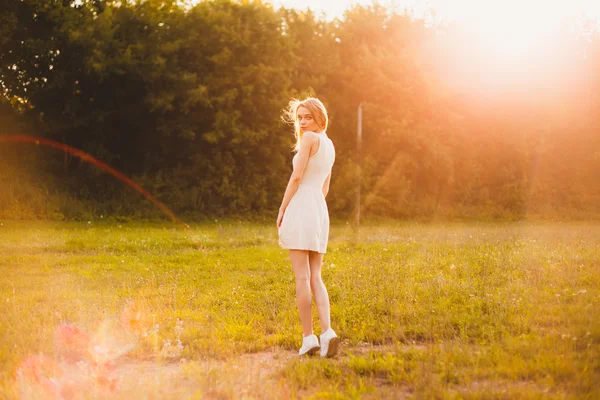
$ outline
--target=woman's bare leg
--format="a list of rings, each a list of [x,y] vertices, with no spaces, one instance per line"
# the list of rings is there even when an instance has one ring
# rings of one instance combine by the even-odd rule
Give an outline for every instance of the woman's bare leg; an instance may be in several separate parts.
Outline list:
[[[310,251],[309,254],[310,276],[310,284],[317,308],[320,320],[321,328],[321,334],[330,328],[330,304],[327,290],[321,278],[321,271],[323,256],[321,253]]]
[[[302,250],[290,250],[290,257],[294,274],[296,283],[296,299],[304,335],[307,336],[313,333],[312,324],[312,302],[311,297],[309,256],[308,251]]]

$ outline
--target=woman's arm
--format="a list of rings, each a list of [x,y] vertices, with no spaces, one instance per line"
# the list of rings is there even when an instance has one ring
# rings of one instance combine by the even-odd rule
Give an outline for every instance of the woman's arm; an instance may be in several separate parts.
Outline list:
[[[327,196],[329,189],[331,176],[331,172],[330,172],[325,181],[322,190],[324,198],[325,197]]]
[[[286,209],[293,196],[297,190],[303,176],[303,174],[307,164],[312,146],[317,143],[318,139],[315,133],[311,132],[305,132],[302,137],[300,148],[298,154],[298,161],[294,164],[294,169],[290,178],[281,204],[277,221],[277,227],[280,227]]]

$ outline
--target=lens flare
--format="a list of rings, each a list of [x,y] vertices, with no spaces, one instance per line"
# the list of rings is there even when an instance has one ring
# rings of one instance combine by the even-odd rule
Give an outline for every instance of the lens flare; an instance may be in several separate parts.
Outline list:
[[[99,168],[115,177],[141,194],[155,205],[174,222],[181,225],[186,228],[190,227],[175,216],[175,214],[163,203],[158,200],[142,187],[130,178],[89,154],[76,148],[48,139],[25,135],[0,135],[0,142],[17,143],[32,143],[38,145],[42,145],[57,149],[72,155]]]
[[[65,323],[58,326],[55,333],[57,353],[54,357],[43,355],[30,355],[21,362],[15,373],[16,390],[22,399],[59,399],[112,398],[120,392],[120,384],[124,375],[127,371],[127,361],[124,357],[131,353],[139,344],[153,340],[159,340],[158,324],[152,325],[148,324],[150,313],[137,301],[131,301],[125,307],[118,318],[103,320],[98,327],[89,333],[72,323]],[[150,355],[159,359],[176,359],[181,357],[184,347],[180,339],[184,329],[182,320],[177,319],[174,331],[174,340],[168,337],[164,338],[162,348],[155,347],[155,352]]]

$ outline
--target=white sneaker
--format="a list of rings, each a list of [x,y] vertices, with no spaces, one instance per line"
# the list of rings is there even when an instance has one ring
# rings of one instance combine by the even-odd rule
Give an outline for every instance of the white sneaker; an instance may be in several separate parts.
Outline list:
[[[321,346],[320,355],[322,357],[333,357],[337,354],[339,346],[340,340],[333,329],[329,328],[328,330],[320,335],[320,342]]]
[[[299,355],[301,356],[305,354],[312,355],[316,353],[320,346],[316,335],[312,334],[308,336],[303,336],[303,341],[302,346],[299,351]]]

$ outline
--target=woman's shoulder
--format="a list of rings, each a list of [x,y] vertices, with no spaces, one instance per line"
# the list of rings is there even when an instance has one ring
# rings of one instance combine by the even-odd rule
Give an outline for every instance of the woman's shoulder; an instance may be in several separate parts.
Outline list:
[[[314,142],[318,140],[318,134],[314,132],[310,131],[305,131],[302,136],[302,140],[306,140],[310,142]]]

